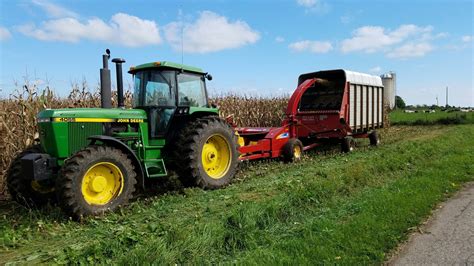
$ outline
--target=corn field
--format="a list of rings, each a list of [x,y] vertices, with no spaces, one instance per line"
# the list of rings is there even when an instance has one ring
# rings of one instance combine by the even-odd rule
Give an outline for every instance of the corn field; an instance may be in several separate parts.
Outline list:
[[[48,108],[67,108],[100,107],[100,94],[98,88],[90,89],[85,81],[79,84],[72,84],[68,97],[59,97],[48,87],[40,88],[37,83],[25,80],[23,85],[14,92],[6,99],[0,99],[0,138],[0,149],[2,153],[0,160],[0,199],[6,195],[5,175],[8,167],[14,156],[33,143],[38,137],[36,126],[36,116],[39,111]],[[270,99],[257,97],[228,95],[211,98],[211,102],[219,107],[223,117],[232,116],[235,123],[239,126],[279,126],[281,122],[288,99],[284,97]],[[130,89],[125,92],[125,104],[130,108],[132,101],[132,94]],[[112,94],[112,104],[116,106],[116,94]]]

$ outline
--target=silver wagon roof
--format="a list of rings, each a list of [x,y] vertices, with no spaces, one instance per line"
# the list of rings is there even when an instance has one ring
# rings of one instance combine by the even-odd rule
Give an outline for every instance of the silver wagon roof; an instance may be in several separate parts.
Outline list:
[[[342,69],[336,69],[334,70],[326,70],[308,73],[300,75],[298,80],[298,84],[300,84],[305,80],[311,78],[319,78],[349,82],[353,84],[366,85],[372,86],[383,87],[382,79],[378,76],[371,75]]]
[[[368,85],[373,86],[383,87],[382,81],[380,77],[363,73],[356,72],[347,70],[343,70],[345,73],[346,77],[346,81],[351,83],[354,84]]]

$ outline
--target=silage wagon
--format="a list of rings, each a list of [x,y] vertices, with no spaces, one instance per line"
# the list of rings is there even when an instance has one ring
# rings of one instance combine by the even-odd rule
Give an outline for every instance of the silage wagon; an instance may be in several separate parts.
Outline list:
[[[285,118],[280,127],[240,127],[236,128],[239,138],[240,160],[247,160],[282,157],[286,161],[298,160],[304,151],[314,148],[324,142],[329,141],[340,142],[342,151],[347,153],[354,148],[354,138],[369,138],[371,145],[376,145],[380,142],[376,130],[383,127],[384,107],[384,88],[380,77],[340,69],[308,73],[300,75],[298,81],[298,86],[291,97],[285,112]]]

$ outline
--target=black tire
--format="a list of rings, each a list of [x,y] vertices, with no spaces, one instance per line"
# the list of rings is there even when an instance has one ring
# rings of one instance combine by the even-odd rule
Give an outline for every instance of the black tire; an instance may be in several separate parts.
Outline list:
[[[347,136],[342,140],[341,145],[341,150],[343,153],[347,153],[352,152],[355,146],[355,142],[353,137],[349,136]]]
[[[302,143],[299,139],[295,138],[291,138],[284,146],[282,152],[283,156],[283,160],[288,163],[300,161],[302,159],[303,149],[303,145]]]
[[[378,146],[380,144],[380,140],[377,132],[375,130],[373,131],[368,135],[371,147],[372,146]]]
[[[224,187],[230,183],[235,175],[237,168],[239,155],[237,143],[237,137],[228,123],[216,116],[217,117],[205,117],[197,119],[189,124],[187,126],[177,140],[174,156],[174,170],[178,175],[180,180],[184,186],[197,186],[206,189],[214,189]],[[226,163],[226,169],[223,170],[221,176],[211,177],[209,173],[210,169],[206,170],[203,163],[203,153],[204,145],[213,138],[218,138],[227,145],[229,158]]]
[[[93,215],[99,215],[105,212],[116,210],[120,206],[125,206],[132,197],[135,190],[136,180],[136,174],[132,162],[125,153],[118,149],[107,146],[92,145],[76,153],[66,160],[61,170],[56,182],[56,192],[59,204],[66,213],[75,219],[80,219],[83,217]],[[113,192],[111,199],[104,203],[97,203],[89,202],[87,197],[82,190],[85,182],[91,182],[84,180],[88,171],[102,165],[113,168],[105,168],[114,176],[113,169],[117,169],[122,176],[119,183],[120,187],[119,192]],[[116,189],[117,184],[113,186]]]
[[[40,145],[35,145],[26,149],[14,158],[7,172],[6,179],[8,191],[13,200],[27,207],[40,207],[45,205],[50,201],[54,201],[54,185],[47,183],[51,181],[44,181],[41,183],[34,181],[32,177],[23,175],[22,173],[21,158],[27,154],[36,153],[41,153],[42,151]]]

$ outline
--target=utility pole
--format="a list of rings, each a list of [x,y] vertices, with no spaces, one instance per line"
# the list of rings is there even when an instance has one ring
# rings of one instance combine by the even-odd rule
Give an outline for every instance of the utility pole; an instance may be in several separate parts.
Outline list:
[[[446,107],[448,107],[448,85],[446,88]]]
[[[438,95],[436,97],[436,106],[439,106]]]

